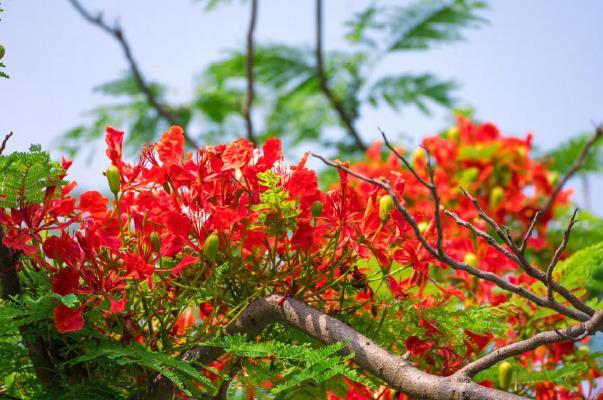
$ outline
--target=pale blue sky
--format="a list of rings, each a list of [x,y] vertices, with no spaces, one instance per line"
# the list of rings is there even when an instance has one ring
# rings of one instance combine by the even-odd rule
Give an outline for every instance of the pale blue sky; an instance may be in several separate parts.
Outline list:
[[[518,134],[533,131],[537,146],[546,149],[575,134],[592,128],[591,121],[603,122],[603,36],[600,28],[603,0],[494,0],[484,15],[491,22],[478,30],[466,31],[467,41],[430,51],[391,56],[376,73],[402,71],[433,72],[444,78],[455,78],[462,84],[458,97],[476,108],[478,117],[498,124],[505,132]],[[31,142],[40,143],[58,156],[56,149],[61,134],[82,121],[83,112],[108,101],[91,90],[95,85],[116,78],[127,66],[118,46],[110,37],[82,20],[65,0],[3,0],[5,11],[0,22],[0,42],[8,48],[4,61],[11,79],[0,81],[0,132],[15,131],[9,150],[26,149]],[[219,58],[226,51],[243,45],[249,7],[237,1],[206,14],[201,4],[190,0],[81,0],[90,10],[103,10],[108,22],[118,17],[146,76],[168,84],[174,99],[189,99],[195,77],[208,63]],[[313,2],[309,0],[260,0],[258,39],[263,41],[311,44],[313,39]],[[394,134],[404,133],[418,139],[442,127],[451,115],[441,111],[428,118],[411,109],[400,113],[365,109],[358,125],[366,138],[375,138],[377,125]],[[325,11],[327,49],[343,46],[343,21],[367,4],[366,0],[327,0]],[[79,158],[73,176],[85,187],[102,186],[101,172],[106,164],[103,147],[98,146],[99,156],[91,166]],[[599,213],[603,209],[598,200],[603,194],[601,178],[592,181],[592,202]]]

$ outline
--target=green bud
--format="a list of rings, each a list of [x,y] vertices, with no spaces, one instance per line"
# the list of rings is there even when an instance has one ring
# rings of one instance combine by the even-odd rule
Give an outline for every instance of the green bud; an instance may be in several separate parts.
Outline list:
[[[582,345],[584,346],[580,346],[577,350],[577,355],[582,358],[585,358],[589,356],[590,354],[590,350],[588,346]]]
[[[503,389],[507,389],[510,387],[511,383],[513,369],[513,365],[507,361],[503,361],[498,367],[498,372],[499,386]]]
[[[456,127],[450,127],[446,132],[446,138],[453,140],[457,140],[459,136],[459,129]]]
[[[411,160],[413,164],[416,164],[419,159],[421,159],[421,160],[426,158],[426,153],[424,149],[422,148],[416,148],[411,155]]]
[[[150,234],[149,239],[149,243],[154,250],[154,251],[159,252],[161,248],[162,241],[161,236],[158,232],[154,231]]]
[[[315,219],[316,218],[322,215],[323,209],[323,204],[320,200],[316,200],[312,205],[312,215]]]
[[[476,167],[472,167],[462,171],[460,178],[460,181],[462,185],[467,185],[474,182],[477,178],[479,175],[480,170]]]
[[[219,245],[219,239],[218,235],[214,232],[209,235],[205,240],[203,247],[203,254],[206,259],[212,263],[215,259]]]
[[[162,184],[162,186],[165,192],[169,194],[171,194],[171,189],[170,185],[166,182]]]
[[[0,58],[1,60],[4,56],[5,54],[5,47],[1,45],[0,46]]]
[[[490,193],[489,198],[489,205],[490,209],[494,209],[498,207],[502,201],[504,196],[504,189],[499,186],[495,186]]]
[[[475,254],[470,252],[471,253],[467,253],[464,258],[464,262],[475,268],[478,264],[478,260]]]
[[[109,185],[109,187],[112,193],[116,195],[120,190],[120,184],[121,186],[120,177],[120,172],[118,168],[114,165],[111,165],[106,171],[106,175]]]
[[[380,208],[379,209],[379,214],[380,220],[384,223],[388,221],[390,217],[389,213],[394,207],[394,203],[393,198],[389,195],[385,195],[380,199],[379,204]]]

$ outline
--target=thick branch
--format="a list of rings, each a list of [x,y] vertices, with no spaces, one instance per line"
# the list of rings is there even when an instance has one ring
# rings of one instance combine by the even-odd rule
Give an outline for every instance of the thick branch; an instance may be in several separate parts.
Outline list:
[[[590,150],[603,135],[603,124],[597,127],[595,132],[587,142],[578,157],[563,177],[559,180],[546,204],[542,210],[545,215],[549,213],[557,197],[565,185],[582,167],[586,161],[586,159]]]
[[[569,340],[579,340],[587,335],[591,335],[603,329],[603,310],[596,312],[590,320],[567,328],[562,330],[552,330],[540,333],[528,339],[504,346],[494,351],[467,365],[454,374],[460,376],[472,377],[479,372],[489,368],[502,360],[519,355],[537,348],[541,346]]]
[[[166,105],[162,104],[153,91],[148,83],[145,79],[132,52],[131,48],[121,28],[117,25],[113,27],[104,22],[101,14],[94,16],[88,11],[76,0],[68,0],[81,16],[90,23],[95,25],[115,39],[120,45],[128,63],[135,81],[151,107],[156,111],[159,116],[171,125],[182,125],[179,120]],[[199,145],[186,132],[184,132],[185,139],[190,146],[196,147]]]
[[[246,70],[247,88],[246,101],[243,110],[243,115],[246,122],[247,136],[248,139],[255,144],[258,144],[254,134],[253,123],[251,113],[252,105],[254,98],[254,34],[256,25],[258,5],[258,0],[251,0],[251,12],[249,26],[247,34],[246,63]]]
[[[25,325],[19,328],[23,343],[27,349],[37,377],[44,387],[50,388],[54,386],[57,381],[57,377],[55,373],[55,367],[48,352],[49,344],[44,340],[36,335],[31,330],[29,326]],[[21,284],[17,273],[16,262],[16,256],[11,249],[2,244],[4,233],[0,226],[0,284],[2,291],[2,299],[7,300],[15,296],[19,296],[23,294]]]
[[[417,399],[479,399],[514,400],[523,398],[512,394],[484,387],[466,379],[457,379],[457,377],[441,377],[428,374],[418,369],[402,357],[392,354],[344,323],[295,299],[282,297],[278,295],[271,295],[255,301],[225,330],[224,334],[244,333],[253,338],[269,325],[276,322],[287,324],[326,344],[341,342],[348,342],[347,346],[342,350],[342,354],[354,354],[353,360],[363,369],[381,379],[391,387]],[[199,361],[204,364],[216,359],[225,352],[220,348],[200,347],[187,351],[182,358]],[[149,398],[155,400],[172,398],[175,392],[174,384],[161,376],[157,381]]]
[[[322,26],[323,28],[322,15],[322,0],[316,0],[316,45],[315,49],[316,65],[316,70],[321,90],[327,98],[338,115],[341,121],[346,128],[348,132],[352,137],[358,149],[363,151],[367,149],[367,147],[362,140],[354,125],[353,117],[346,111],[343,104],[331,90],[328,83],[328,78],[325,71],[323,56],[323,50],[322,45],[323,41]]]

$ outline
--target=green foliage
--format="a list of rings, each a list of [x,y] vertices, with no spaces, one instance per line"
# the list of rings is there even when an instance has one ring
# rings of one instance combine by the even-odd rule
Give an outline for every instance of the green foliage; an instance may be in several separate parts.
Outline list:
[[[40,145],[32,145],[29,152],[15,152],[7,156],[0,156],[0,207],[13,208],[42,203],[50,188],[59,187],[67,183],[58,177],[65,172],[59,164],[51,160],[49,154],[41,150]]]
[[[414,105],[425,114],[429,114],[430,110],[426,101],[431,101],[445,107],[451,107],[455,104],[455,100],[451,96],[450,92],[457,87],[453,81],[442,81],[430,74],[422,74],[420,75],[408,75],[390,76],[379,79],[369,90],[369,95],[368,100],[372,105],[377,106],[380,100],[384,101],[392,108],[397,110],[403,105]]]
[[[585,295],[588,288],[603,292],[603,241],[596,244],[577,251],[557,265],[554,272],[554,278],[577,296]]]
[[[5,72],[4,73],[1,69],[6,68],[6,67],[1,61],[0,64],[0,78],[9,78],[9,74],[8,76]],[[0,45],[0,60],[2,60],[5,54],[5,48],[1,43]],[[1,14],[4,10],[1,5],[1,2],[0,4],[0,12]]]
[[[511,359],[513,366],[512,384],[523,385],[529,386],[541,382],[547,381],[566,386],[574,386],[579,384],[581,380],[580,375],[588,372],[589,364],[583,361],[575,362],[566,362],[559,365],[557,369],[537,370],[539,369],[529,369]],[[480,373],[473,379],[478,382],[485,380],[489,380],[493,382],[498,382],[498,364]]]
[[[334,378],[343,376],[351,380],[373,386],[370,382],[363,378],[353,369],[349,365],[348,360],[354,355],[342,356],[338,353],[345,347],[347,343],[337,343],[316,348],[307,343],[299,345],[272,340],[261,342],[251,342],[243,335],[234,335],[214,339],[204,344],[213,347],[222,347],[228,353],[239,357],[255,359],[254,366],[247,371],[259,376],[251,378],[259,383],[270,379],[277,384],[269,392],[277,398],[298,398],[300,394],[299,389],[303,387],[305,391],[309,386],[320,385],[329,381]]]
[[[253,206],[253,210],[261,212],[259,219],[261,226],[265,226],[270,234],[274,235],[283,234],[289,230],[294,228],[296,224],[296,219],[300,212],[295,201],[290,199],[288,191],[282,186],[281,179],[277,174],[270,170],[258,174],[258,178],[261,185],[268,189],[260,194],[260,203]]]
[[[476,26],[483,22],[483,18],[479,17],[475,12],[485,7],[485,3],[481,1],[469,0],[421,0],[408,7],[395,9],[386,23],[387,28],[390,32],[391,41],[390,50],[402,50],[427,49],[435,44],[457,41],[462,39],[461,29],[468,27]]]
[[[172,381],[182,390],[190,396],[193,392],[198,392],[194,385],[199,382],[203,383],[209,388],[213,388],[210,380],[199,372],[191,363],[179,359],[166,354],[150,350],[137,343],[126,345],[118,343],[108,342],[101,344],[96,348],[82,355],[68,361],[66,364],[70,366],[82,363],[86,363],[103,357],[118,366],[131,366],[142,367],[154,371],[163,375]]]
[[[545,153],[544,158],[549,161],[549,167],[550,171],[555,172],[560,175],[567,173],[584,148],[585,145],[592,135],[592,133],[585,133],[576,137],[570,139],[549,152]],[[601,150],[603,146],[603,141],[599,140],[591,149],[585,160],[583,167],[576,174],[583,175],[603,171],[603,153]]]
[[[402,73],[378,77],[370,77],[381,61],[391,53],[428,48],[434,45],[460,40],[464,29],[481,25],[483,19],[478,14],[484,7],[484,3],[476,0],[424,0],[403,7],[370,5],[346,22],[348,49],[325,52],[323,56],[329,88],[349,119],[354,122],[360,117],[363,106],[379,107],[384,106],[399,111],[409,107],[416,107],[427,115],[434,106],[450,108],[457,104],[453,94],[457,87],[454,81],[441,79],[429,73]],[[256,134],[260,141],[269,136],[280,136],[288,148],[308,141],[343,152],[358,152],[357,148],[343,121],[323,92],[316,71],[316,54],[312,47],[255,43],[254,58],[255,99],[254,106]],[[203,143],[223,142],[241,135],[245,128],[242,110],[245,97],[246,52],[241,49],[210,65],[200,74],[194,97],[178,106],[169,108],[178,118],[179,124],[189,131],[195,129],[191,136]],[[67,132],[63,147],[74,154],[82,143],[99,138],[108,123],[128,129],[128,147],[133,148],[154,138],[152,133],[167,128],[167,124],[149,104],[135,81],[129,76],[98,86],[97,91],[114,98],[117,104],[101,107],[91,112],[92,120]],[[165,87],[152,83],[152,89],[162,104],[166,104]],[[203,0],[208,10],[232,0]]]

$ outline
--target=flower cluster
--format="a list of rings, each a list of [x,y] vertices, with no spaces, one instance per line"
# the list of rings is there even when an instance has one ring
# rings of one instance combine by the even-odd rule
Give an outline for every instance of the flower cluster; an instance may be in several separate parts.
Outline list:
[[[279,139],[269,138],[260,150],[243,138],[228,145],[208,146],[186,153],[182,128],[172,127],[157,143],[143,147],[139,160],[133,164],[124,161],[122,151],[124,133],[107,127],[106,142],[110,166],[106,173],[112,195],[107,197],[98,191],[83,192],[78,199],[69,195],[76,184],[49,188],[42,204],[30,204],[0,212],[0,222],[5,228],[4,244],[22,253],[34,268],[47,272],[54,294],[70,299],[54,306],[54,321],[58,333],[78,332],[87,327],[119,342],[138,342],[156,350],[171,349],[196,335],[211,336],[227,325],[251,301],[272,292],[295,298],[351,321],[382,321],[373,327],[377,338],[382,328],[390,332],[392,350],[409,353],[413,361],[431,373],[448,375],[487,349],[520,337],[534,317],[534,309],[494,285],[439,262],[424,248],[385,190],[340,171],[338,185],[321,190],[316,172],[306,166],[308,154],[297,165],[286,165]],[[555,180],[544,164],[530,158],[531,140],[504,136],[493,124],[475,124],[460,116],[456,127],[423,141],[422,148],[409,158],[420,179],[429,180],[431,167],[442,206],[486,231],[488,227],[478,221],[477,211],[460,187],[473,194],[484,210],[498,221],[524,232],[551,194]],[[366,159],[347,166],[369,178],[386,179],[419,224],[421,233],[436,247],[435,212],[442,214],[445,250],[456,259],[505,278],[514,283],[531,287],[537,283],[508,258],[434,207],[432,195],[394,153],[384,158],[382,145],[376,142],[367,152]],[[519,357],[519,363],[554,370],[559,362],[577,354],[575,344],[562,344]],[[485,315],[494,309],[508,326],[498,332],[465,328],[452,318],[445,324],[434,315]],[[547,214],[542,216],[527,246],[535,254],[551,251],[545,230],[555,211],[567,204],[570,192],[562,191]],[[381,387],[376,393],[351,381],[348,399],[393,398],[394,393]],[[549,399],[551,391],[577,397],[581,391],[544,382],[534,388],[540,399]],[[557,324],[559,318],[539,318],[538,324]],[[595,368],[581,379],[597,377]],[[66,171],[72,163],[64,160],[62,165]],[[486,378],[483,385],[495,385]]]

